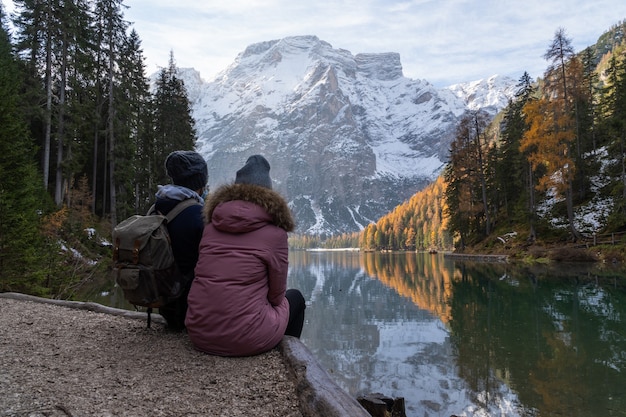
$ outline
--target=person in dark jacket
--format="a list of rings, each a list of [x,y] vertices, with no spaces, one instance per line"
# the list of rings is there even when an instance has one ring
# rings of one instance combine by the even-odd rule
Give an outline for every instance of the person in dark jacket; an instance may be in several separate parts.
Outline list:
[[[159,312],[165,319],[169,329],[176,331],[182,331],[185,327],[184,321],[187,309],[187,299],[198,257],[198,250],[204,227],[202,215],[203,195],[207,191],[208,169],[206,162],[196,151],[175,151],[168,155],[165,161],[166,172],[174,184],[160,186],[156,194],[155,211],[166,216],[176,205],[185,200],[194,199],[198,204],[191,205],[178,214],[168,226],[174,258],[180,271],[186,278],[186,284],[180,297],[173,302],[159,308]]]
[[[212,193],[204,208],[205,227],[200,246],[199,258],[188,299],[189,306],[186,321],[187,332],[194,346],[199,350],[212,354],[224,356],[245,356],[258,354],[274,348],[285,335],[300,337],[304,321],[305,301],[300,291],[295,289],[287,290],[288,254],[287,233],[294,229],[294,221],[286,202],[279,193],[273,191],[269,174],[270,165],[263,156],[256,155],[249,157],[244,167],[237,171],[236,183],[222,186]]]

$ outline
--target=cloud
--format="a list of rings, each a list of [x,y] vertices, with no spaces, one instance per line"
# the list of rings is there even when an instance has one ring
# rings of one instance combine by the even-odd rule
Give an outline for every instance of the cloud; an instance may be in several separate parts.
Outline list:
[[[580,50],[596,42],[599,36],[613,25],[626,18],[626,2],[622,0],[599,0],[592,2],[584,0],[502,0],[321,0],[308,2],[288,0],[234,0],[202,2],[195,0],[125,0],[125,15],[139,34],[147,61],[147,70],[151,73],[168,64],[169,54],[172,49],[178,67],[195,67],[205,79],[211,79],[230,64],[250,44],[297,35],[314,35],[338,48],[346,49],[353,53],[399,52],[405,76],[416,79],[425,79],[438,86],[486,78],[496,73],[519,78],[525,70],[534,78],[541,76],[547,65],[542,57],[558,28],[563,27],[572,39],[575,50]]]

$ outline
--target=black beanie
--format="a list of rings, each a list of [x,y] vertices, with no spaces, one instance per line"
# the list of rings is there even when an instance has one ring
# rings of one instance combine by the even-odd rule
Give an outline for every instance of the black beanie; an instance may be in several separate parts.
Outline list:
[[[235,183],[242,184],[249,184],[261,186],[272,190],[272,182],[270,176],[269,177],[270,166],[269,162],[261,155],[254,155],[249,157],[244,167],[237,171]]]
[[[174,151],[168,155],[165,161],[165,166],[167,174],[172,180],[174,184],[196,191],[206,186],[208,181],[208,168],[206,162],[201,155],[193,151]]]

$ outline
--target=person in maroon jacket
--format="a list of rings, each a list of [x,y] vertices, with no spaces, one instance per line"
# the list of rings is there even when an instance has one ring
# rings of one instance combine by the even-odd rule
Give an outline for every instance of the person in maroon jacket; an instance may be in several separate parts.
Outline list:
[[[237,173],[235,183],[222,186],[210,195],[203,212],[205,226],[200,245],[198,262],[195,269],[195,277],[188,296],[188,309],[185,323],[190,340],[197,349],[212,354],[224,356],[245,356],[258,354],[274,348],[285,335],[300,337],[304,321],[305,300],[300,291],[295,289],[287,290],[288,254],[287,233],[293,230],[295,225],[291,212],[282,196],[272,189],[269,163],[262,155],[252,155]]]

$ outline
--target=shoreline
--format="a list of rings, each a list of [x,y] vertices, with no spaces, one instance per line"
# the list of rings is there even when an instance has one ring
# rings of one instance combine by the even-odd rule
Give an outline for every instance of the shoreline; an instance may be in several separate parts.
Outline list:
[[[446,252],[444,254],[444,258],[448,258],[467,261],[472,261],[490,263],[509,263],[509,255],[489,254],[466,254],[460,253]]]

